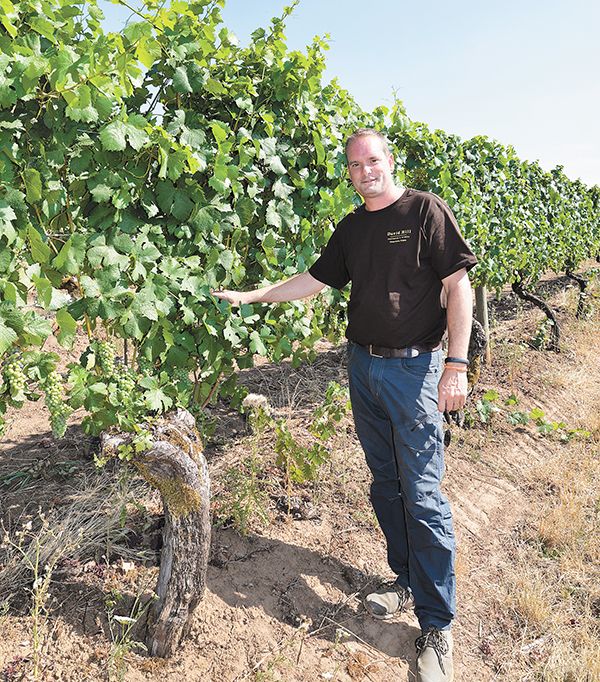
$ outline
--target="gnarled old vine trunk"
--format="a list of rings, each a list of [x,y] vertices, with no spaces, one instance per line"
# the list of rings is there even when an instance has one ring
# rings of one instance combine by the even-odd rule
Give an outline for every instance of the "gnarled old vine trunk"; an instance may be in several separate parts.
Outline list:
[[[161,417],[150,428],[152,443],[150,448],[134,456],[133,463],[147,481],[159,490],[163,501],[165,520],[159,576],[156,591],[158,597],[148,617],[146,643],[151,656],[169,657],[189,631],[194,611],[204,594],[210,542],[210,517],[209,513],[210,485],[207,465],[202,450],[202,443],[191,414],[185,410],[179,409]],[[101,439],[103,452],[107,455],[131,441],[132,434],[103,434]]]
[[[584,318],[587,298],[587,293],[586,291],[588,284],[587,280],[583,277],[574,273],[568,268],[565,273],[568,278],[574,280],[578,285],[580,290],[576,315],[578,319]]]
[[[522,299],[532,303],[544,312],[551,323],[550,330],[550,338],[549,345],[550,349],[556,352],[560,352],[560,328],[557,320],[556,315],[552,309],[545,301],[526,290],[521,282],[514,282],[512,285],[513,292]]]

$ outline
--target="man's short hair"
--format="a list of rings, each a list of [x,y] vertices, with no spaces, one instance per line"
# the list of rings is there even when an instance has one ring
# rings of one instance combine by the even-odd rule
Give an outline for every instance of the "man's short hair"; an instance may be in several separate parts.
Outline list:
[[[379,139],[386,154],[391,154],[387,138],[380,132],[374,129],[368,128],[362,128],[357,130],[348,137],[345,144],[345,152],[347,157],[348,150],[351,144],[360,138],[368,136],[373,136]]]

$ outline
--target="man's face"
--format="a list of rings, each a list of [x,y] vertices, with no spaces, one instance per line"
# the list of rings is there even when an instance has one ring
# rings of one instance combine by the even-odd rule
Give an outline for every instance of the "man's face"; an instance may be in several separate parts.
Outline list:
[[[394,164],[392,155],[385,152],[381,140],[373,135],[365,135],[353,141],[347,151],[347,156],[350,178],[355,189],[363,198],[368,199],[383,196],[394,189],[394,183],[392,172]]]

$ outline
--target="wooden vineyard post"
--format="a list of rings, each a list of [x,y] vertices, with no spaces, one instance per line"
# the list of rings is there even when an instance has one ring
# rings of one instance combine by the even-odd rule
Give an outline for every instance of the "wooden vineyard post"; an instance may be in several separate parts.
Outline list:
[[[485,362],[487,365],[491,365],[491,356],[489,328],[489,320],[487,302],[487,291],[485,286],[479,286],[475,288],[475,299],[476,303],[475,314],[477,321],[482,325],[487,341],[485,352]]]
[[[178,409],[157,419],[151,426],[151,445],[147,450],[136,454],[132,462],[146,480],[161,493],[165,518],[159,575],[156,590],[157,599],[152,606],[147,623],[146,645],[150,656],[170,657],[189,632],[194,611],[204,594],[210,544],[210,484],[207,465],[202,450],[202,444],[192,415],[184,409]],[[101,440],[103,453],[110,455],[120,446],[131,442],[131,434],[102,434]]]

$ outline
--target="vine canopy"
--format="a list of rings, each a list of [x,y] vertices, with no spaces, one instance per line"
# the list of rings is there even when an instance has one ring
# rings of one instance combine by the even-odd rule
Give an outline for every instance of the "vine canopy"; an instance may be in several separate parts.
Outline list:
[[[130,431],[142,416],[164,411],[175,405],[201,406],[221,392],[232,394],[234,368],[250,366],[254,353],[298,361],[324,333],[340,334],[346,295],[332,291],[309,303],[289,303],[270,308],[246,306],[233,310],[209,294],[214,287],[248,288],[307,269],[326,243],[336,222],[351,209],[355,198],[345,174],[344,137],[359,126],[375,127],[387,133],[399,161],[399,180],[438,193],[451,205],[480,260],[475,280],[497,288],[514,281],[535,281],[545,269],[575,268],[582,259],[599,251],[599,190],[567,179],[559,168],[551,173],[518,159],[513,149],[482,137],[467,141],[410,121],[400,101],[367,114],[337,82],[323,83],[327,41],[316,37],[304,52],[287,49],[284,22],[294,6],[253,33],[251,45],[243,48],[221,20],[222,0],[165,3],[149,0],[120,33],[104,33],[96,0],[74,4],[64,0],[0,1],[0,354],[4,359],[0,412],[44,394],[57,432],[63,431],[67,412],[83,406],[90,413],[86,425],[94,432],[113,424]],[[57,374],[58,356],[44,349],[53,343],[70,349],[81,327],[90,341],[80,361]],[[122,363],[99,339],[127,340],[128,355]]]

